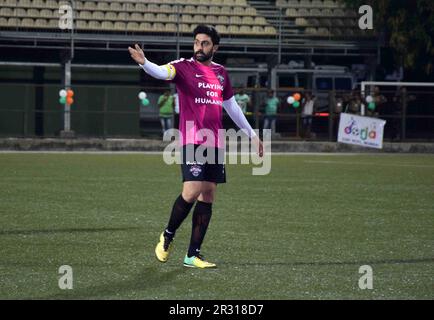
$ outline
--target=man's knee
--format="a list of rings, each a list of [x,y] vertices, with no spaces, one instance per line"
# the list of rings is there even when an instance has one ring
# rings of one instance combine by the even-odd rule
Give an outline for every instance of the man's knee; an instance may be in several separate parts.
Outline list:
[[[216,187],[216,185],[214,184],[205,184],[203,187],[201,192],[197,200],[208,203],[213,203],[215,199]]]
[[[213,203],[214,201],[214,192],[203,192],[199,195],[198,199],[199,201],[209,203]]]
[[[196,192],[198,191],[187,190],[189,191],[184,191],[182,192],[182,196],[186,202],[191,203],[195,202],[198,198],[201,193],[199,192],[201,191]]]
[[[182,196],[184,200],[190,203],[192,203],[196,201],[200,195],[202,190],[201,183],[191,183],[187,184],[184,184],[183,190],[182,192]]]

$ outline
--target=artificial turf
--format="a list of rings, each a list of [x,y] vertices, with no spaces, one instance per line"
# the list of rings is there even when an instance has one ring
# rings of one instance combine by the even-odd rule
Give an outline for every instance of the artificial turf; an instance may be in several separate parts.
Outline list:
[[[252,176],[252,165],[229,165],[227,169],[228,183],[219,186],[211,223],[202,248],[205,257],[219,266],[213,270],[186,269],[181,265],[188,246],[191,225],[189,217],[177,232],[174,251],[166,264],[159,263],[154,256],[154,249],[160,233],[166,225],[173,202],[181,190],[180,167],[164,165],[161,155],[128,154],[26,153],[2,153],[0,160],[0,299],[434,299],[434,155],[273,155],[271,174],[264,176]],[[61,265],[70,265],[73,271],[73,290],[61,290],[58,285]],[[361,265],[371,265],[374,277],[372,290],[358,288]]]

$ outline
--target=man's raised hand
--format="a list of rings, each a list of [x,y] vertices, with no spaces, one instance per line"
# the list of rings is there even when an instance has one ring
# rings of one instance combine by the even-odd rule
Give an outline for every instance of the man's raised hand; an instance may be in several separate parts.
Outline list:
[[[143,65],[145,62],[145,57],[144,53],[138,44],[135,44],[135,49],[128,47],[128,50],[133,60],[137,63]]]

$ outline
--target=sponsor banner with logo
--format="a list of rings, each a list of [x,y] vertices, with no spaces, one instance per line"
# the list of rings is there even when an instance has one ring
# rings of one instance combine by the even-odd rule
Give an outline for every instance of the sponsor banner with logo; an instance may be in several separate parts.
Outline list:
[[[341,113],[338,136],[338,142],[373,148],[382,149],[383,143],[383,134],[386,121],[381,119],[359,116],[345,113]]]

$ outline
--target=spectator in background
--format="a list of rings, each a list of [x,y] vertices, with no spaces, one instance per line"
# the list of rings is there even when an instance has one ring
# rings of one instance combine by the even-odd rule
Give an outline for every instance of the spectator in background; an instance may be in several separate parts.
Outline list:
[[[379,113],[378,110],[380,110],[381,106],[387,102],[387,98],[383,95],[380,92],[380,90],[378,86],[375,86],[374,89],[372,96],[373,98],[373,102],[374,102],[376,107],[375,110],[370,110],[368,107],[367,112],[367,116],[374,117],[378,117]]]
[[[263,129],[271,129],[273,134],[276,132],[276,123],[277,111],[280,104],[280,100],[276,97],[275,98],[273,89],[268,91],[268,96],[265,102],[265,110],[264,125]]]
[[[249,96],[249,95],[246,94],[244,89],[242,87],[236,95],[235,94],[235,99],[244,114],[248,113],[247,112],[247,108],[251,106],[251,100]]]
[[[162,132],[164,136],[165,131],[172,128],[172,123],[174,104],[174,98],[171,94],[170,90],[166,90],[163,95],[160,96],[158,100],[159,112],[160,120],[162,127]]]
[[[366,111],[366,107],[362,100],[362,99],[359,93],[355,92],[352,96],[347,105],[345,109],[345,112],[360,115],[362,107],[364,107]]]
[[[302,126],[303,130],[302,132],[302,136],[306,138],[310,138],[311,136],[311,129],[314,110],[315,99],[310,93],[306,93],[304,98],[302,100]]]
[[[175,128],[179,128],[179,99],[177,91],[173,96],[174,98],[174,112],[175,110],[174,117],[174,126]]]

